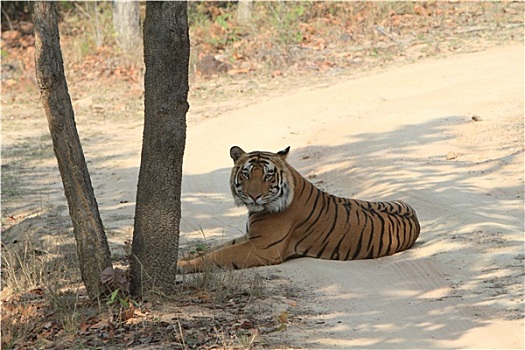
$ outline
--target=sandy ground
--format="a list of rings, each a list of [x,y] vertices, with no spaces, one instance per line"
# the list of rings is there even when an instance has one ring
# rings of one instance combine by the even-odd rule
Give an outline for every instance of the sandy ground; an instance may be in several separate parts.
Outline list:
[[[321,187],[335,194],[363,199],[402,199],[415,206],[421,221],[422,231],[416,248],[395,256],[372,261],[337,262],[301,259],[266,269],[290,278],[292,283],[304,286],[312,292],[310,321],[317,321],[317,326],[305,329],[290,327],[288,334],[292,345],[307,348],[523,348],[523,100],[523,48],[519,45],[443,59],[436,59],[372,74],[358,79],[342,79],[323,88],[305,88],[234,111],[223,117],[205,121],[189,128],[184,184],[184,231],[202,230],[230,237],[243,228],[244,215],[232,206],[227,181],[231,161],[227,151],[234,143],[247,150],[279,150],[291,144],[292,150],[289,162]],[[481,117],[482,121],[474,122],[472,116]],[[183,234],[183,241],[192,235]]]
[[[260,272],[285,278],[304,291],[296,296],[297,307],[288,311],[302,315],[286,330],[286,343],[295,348],[319,349],[376,348],[523,348],[524,226],[523,189],[524,45],[512,45],[475,53],[432,59],[409,65],[370,72],[360,78],[336,77],[319,82],[306,82],[304,86],[264,97],[238,101],[235,107],[217,104],[218,114],[210,102],[205,108],[194,100],[188,116],[188,132],[183,185],[183,212],[181,244],[185,245],[205,236],[210,240],[237,237],[244,228],[245,210],[233,206],[228,184],[232,162],[228,155],[231,145],[238,145],[247,151],[258,149],[277,151],[291,145],[290,163],[318,186],[334,194],[369,200],[403,199],[417,209],[422,229],[418,244],[409,251],[378,260],[341,262],[299,259],[277,266],[260,268]],[[125,240],[131,239],[142,126],[139,111],[130,110],[129,118],[122,120],[101,116],[96,96],[76,101],[78,125],[103,219],[114,255]],[[32,172],[24,173],[35,185],[47,188],[35,194],[35,202],[24,206],[15,201],[5,204],[3,210],[18,216],[34,207],[52,203],[53,211],[48,217],[67,216],[64,199],[54,159],[37,161]],[[37,142],[47,134],[45,118],[34,119],[29,116],[24,128],[15,128],[8,119],[4,121],[3,144],[8,147],[22,141]]]

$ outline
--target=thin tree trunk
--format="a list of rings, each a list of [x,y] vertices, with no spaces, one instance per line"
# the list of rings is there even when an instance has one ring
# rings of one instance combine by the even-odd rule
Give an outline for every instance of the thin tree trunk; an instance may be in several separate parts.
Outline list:
[[[139,52],[139,58],[142,59],[142,41],[140,23],[140,12],[139,1],[133,0],[115,0],[114,3],[113,20],[113,24],[116,34],[117,43],[124,53],[129,56],[134,56],[136,57]]]
[[[169,294],[173,293],[175,285],[176,266],[178,254],[179,225],[181,214],[181,200],[182,162],[185,144],[188,86],[189,40],[187,14],[187,2],[147,2],[144,26],[145,86],[145,115],[141,164],[139,174],[132,250],[131,271],[131,294],[140,295],[153,289]]]
[[[61,50],[56,11],[54,2],[39,1],[34,3],[34,10],[33,17],[35,29],[35,62],[37,79],[40,89],[41,97],[53,142],[53,146],[62,180],[77,243],[77,250],[82,278],[91,299],[97,299],[104,291],[104,287],[100,281],[100,273],[106,268],[112,266],[109,248],[100,217],[90,178],[75,123],[73,110],[65,77]]]
[[[237,13],[237,21],[241,24],[246,24],[250,22],[252,17],[252,7],[253,3],[252,0],[239,0],[237,6],[238,6]]]

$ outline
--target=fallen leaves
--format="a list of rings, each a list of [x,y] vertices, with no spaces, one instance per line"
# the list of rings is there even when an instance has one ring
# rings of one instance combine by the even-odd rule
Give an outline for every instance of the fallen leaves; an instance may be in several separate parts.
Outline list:
[[[257,309],[266,311],[257,313],[247,310],[246,305],[257,303],[251,297],[242,293],[233,296],[223,303],[219,305],[211,293],[197,293],[198,300],[191,295],[179,302],[166,301],[162,304],[145,302],[139,307],[133,302],[129,302],[126,308],[117,302],[120,307],[110,308],[110,313],[97,311],[97,305],[90,303],[79,306],[75,314],[78,321],[76,328],[67,330],[65,319],[55,312],[47,313],[49,306],[43,298],[12,302],[8,305],[3,305],[3,313],[7,309],[27,321],[32,322],[24,341],[25,346],[33,346],[38,342],[46,344],[46,348],[57,349],[61,346],[72,347],[126,347],[161,344],[166,347],[176,349],[246,348],[259,343],[264,335],[286,331],[295,319],[289,308],[297,306],[297,301],[282,297],[270,298],[274,306],[283,309],[273,316],[270,309]],[[38,288],[30,292],[38,296],[47,293]],[[92,316],[82,317],[84,313]]]

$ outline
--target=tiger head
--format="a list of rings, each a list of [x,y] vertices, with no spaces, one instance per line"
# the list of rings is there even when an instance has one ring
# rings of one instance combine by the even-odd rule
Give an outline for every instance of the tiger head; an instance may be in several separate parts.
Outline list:
[[[245,205],[250,212],[259,212],[263,211],[274,212],[280,212],[287,208],[292,201],[294,194],[294,184],[292,174],[285,161],[287,155],[289,151],[290,147],[276,153],[257,151],[247,153],[237,146],[233,146],[230,150],[230,155],[234,162],[234,166],[231,173],[230,184],[235,203],[239,206]]]

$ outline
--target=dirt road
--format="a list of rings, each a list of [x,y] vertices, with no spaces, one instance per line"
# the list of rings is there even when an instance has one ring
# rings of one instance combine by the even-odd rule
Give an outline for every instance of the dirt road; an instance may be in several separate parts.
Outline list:
[[[403,199],[416,208],[423,228],[417,245],[409,251],[379,260],[342,262],[301,259],[258,270],[265,274],[282,277],[303,292],[290,296],[298,305],[289,309],[291,321],[284,336],[291,347],[308,349],[361,348],[524,348],[523,329],[524,248],[523,175],[524,63],[523,45],[514,45],[474,53],[431,59],[409,65],[370,72],[361,77],[337,77],[324,83],[305,81],[302,88],[281,89],[282,95],[235,101],[217,118],[216,106],[194,99],[188,118],[188,132],[183,185],[183,215],[181,244],[187,244],[206,235],[207,239],[231,238],[243,232],[246,211],[233,205],[228,183],[232,162],[228,155],[231,145],[238,145],[247,151],[258,149],[277,151],[291,145],[290,163],[318,186],[334,194],[369,200]],[[119,255],[124,241],[131,239],[142,133],[141,100],[123,102],[118,95],[72,86],[78,126],[113,256]],[[21,152],[29,148],[36,152],[24,169],[13,172],[11,181],[23,181],[31,187],[23,194],[4,204],[3,211],[15,217],[35,218],[19,228],[22,233],[37,222],[68,224],[67,210],[54,157],[41,158],[44,147],[49,154],[49,135],[37,97],[33,102],[4,107],[3,140],[6,180]],[[128,111],[124,119],[111,117],[111,109]]]
[[[379,72],[357,79],[343,79],[323,88],[312,89],[307,86],[279,97],[236,110],[223,117],[201,121],[189,128],[184,181],[184,230],[183,241],[201,237],[201,229],[210,237],[235,237],[244,227],[245,211],[233,207],[228,188],[230,163],[228,148],[236,144],[247,150],[259,149],[277,151],[291,145],[290,163],[320,187],[335,194],[369,200],[403,199],[417,208],[422,225],[420,240],[414,249],[395,256],[372,261],[338,262],[301,259],[265,269],[288,278],[311,292],[311,299],[303,302],[310,313],[303,322],[287,329],[291,345],[307,348],[523,348],[523,65],[523,46],[518,45],[443,59],[436,59]]]

